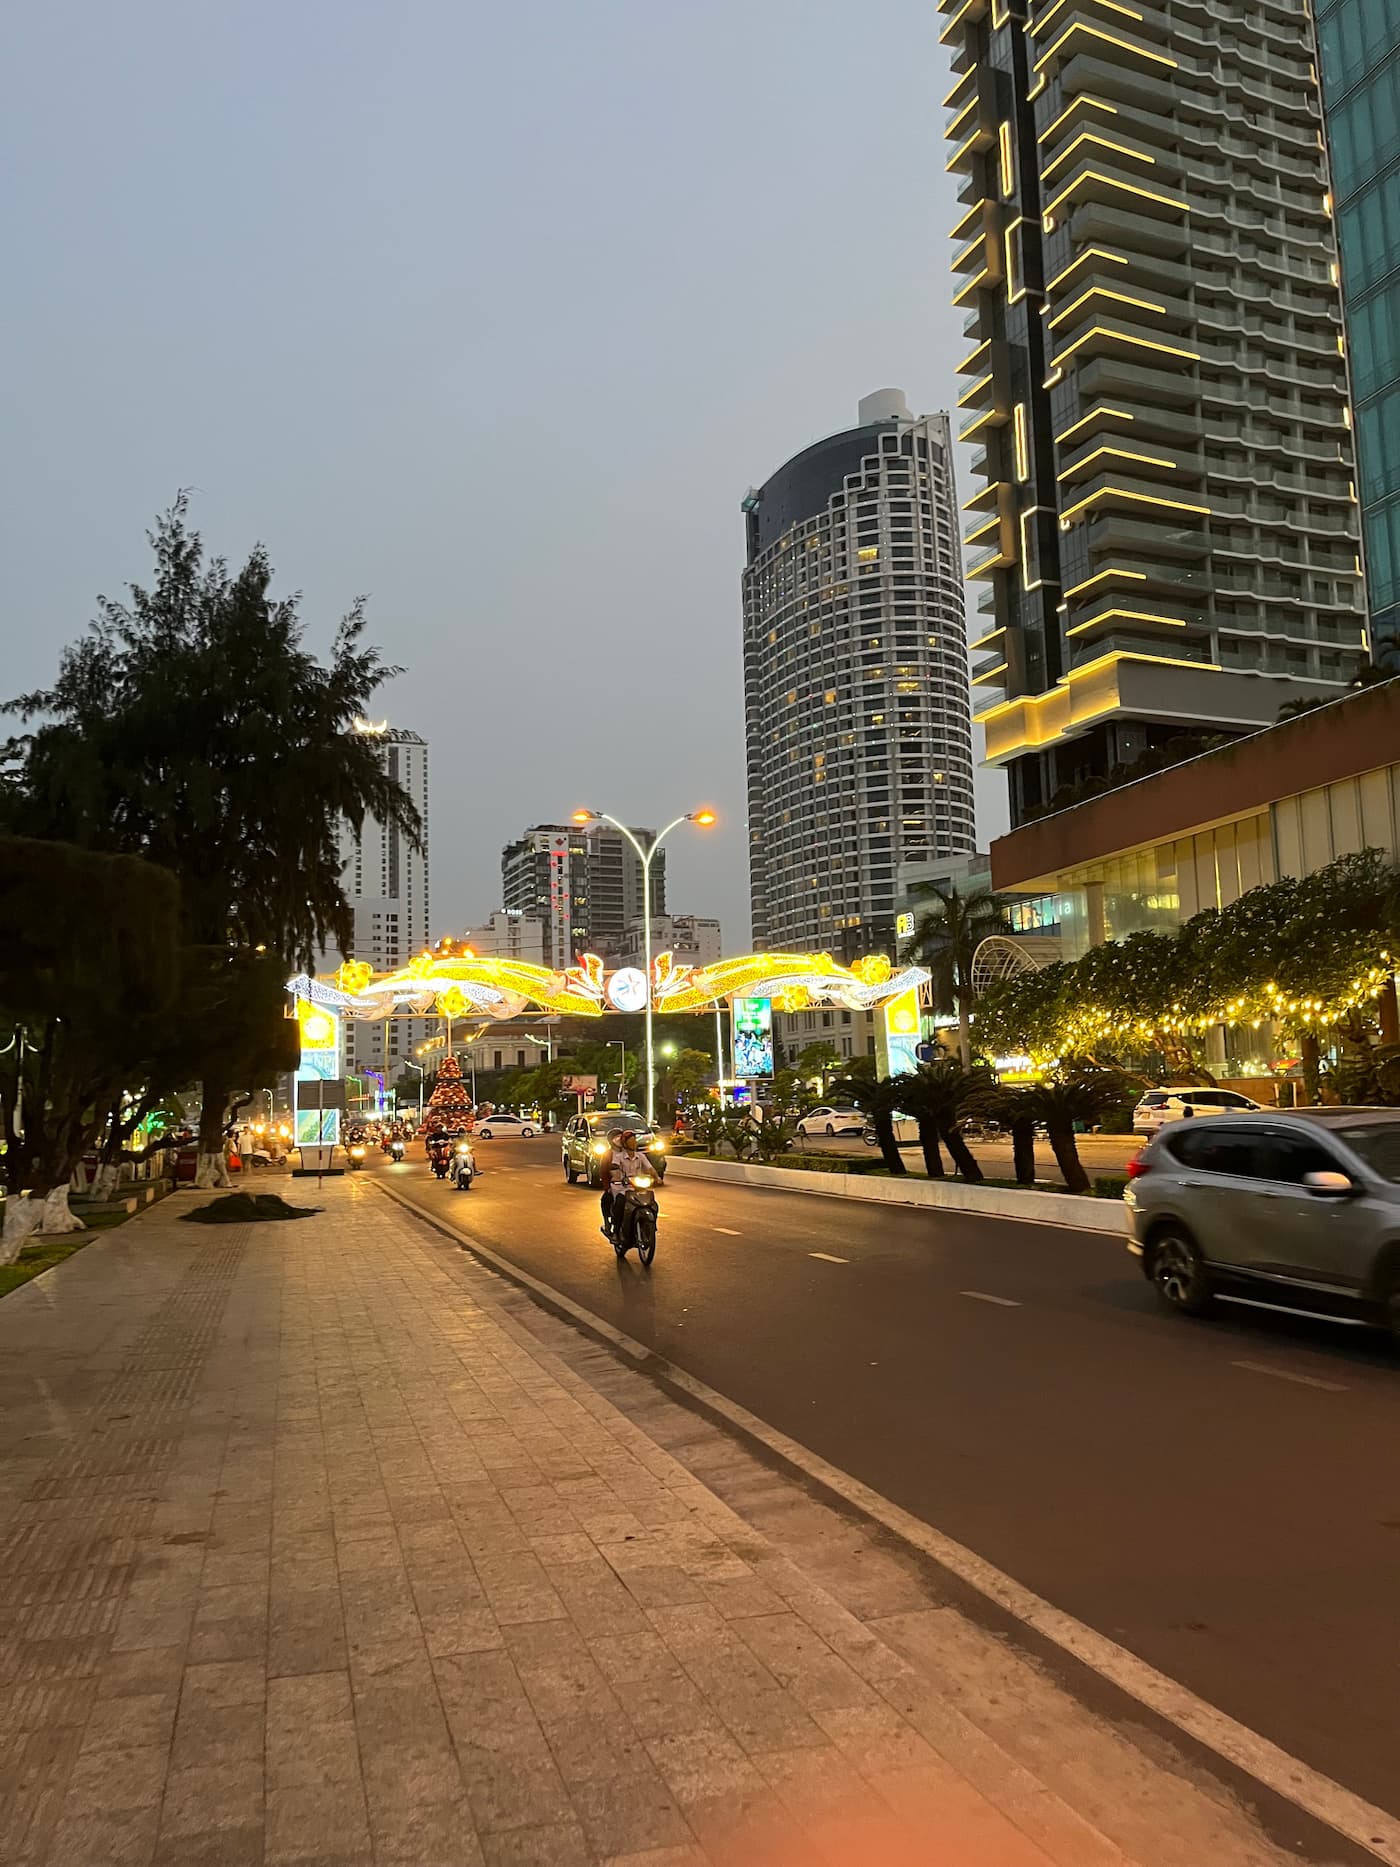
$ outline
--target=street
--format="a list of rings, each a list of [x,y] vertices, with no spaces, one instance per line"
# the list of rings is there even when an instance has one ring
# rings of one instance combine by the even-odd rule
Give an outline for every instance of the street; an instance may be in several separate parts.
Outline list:
[[[564,1184],[557,1137],[477,1143],[481,1175],[468,1195],[434,1181],[418,1150],[397,1169],[375,1160],[375,1177],[714,1388],[1314,1767],[1387,1809],[1400,1812],[1395,1756],[1400,1500],[1390,1449],[1400,1436],[1400,1366],[1385,1342],[1365,1332],[1233,1306],[1195,1325],[1160,1314],[1135,1261],[1114,1238],[1019,1222],[864,1207],[841,1200],[667,1180],[654,1270],[616,1261],[599,1231],[598,1195]]]

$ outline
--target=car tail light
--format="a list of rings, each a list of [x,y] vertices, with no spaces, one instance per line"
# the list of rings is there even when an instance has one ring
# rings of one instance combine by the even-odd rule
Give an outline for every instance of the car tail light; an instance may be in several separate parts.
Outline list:
[[[1152,1163],[1144,1159],[1139,1155],[1128,1160],[1126,1167],[1127,1178],[1131,1180],[1150,1172]]]

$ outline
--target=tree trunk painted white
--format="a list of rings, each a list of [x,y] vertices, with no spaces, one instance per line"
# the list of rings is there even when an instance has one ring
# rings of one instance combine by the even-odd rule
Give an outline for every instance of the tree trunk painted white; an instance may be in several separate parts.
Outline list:
[[[27,1194],[7,1198],[5,1202],[3,1235],[0,1239],[0,1264],[13,1263],[26,1243],[35,1235],[58,1235],[85,1230],[84,1223],[69,1210],[66,1185],[39,1197]]]
[[[226,1155],[222,1148],[215,1152],[200,1152],[197,1158],[197,1166],[194,1184],[197,1189],[215,1189],[231,1187],[232,1183],[228,1170]]]
[[[92,1186],[93,1197],[98,1200],[108,1200],[115,1193],[120,1181],[121,1169],[119,1163],[99,1163],[95,1171]]]

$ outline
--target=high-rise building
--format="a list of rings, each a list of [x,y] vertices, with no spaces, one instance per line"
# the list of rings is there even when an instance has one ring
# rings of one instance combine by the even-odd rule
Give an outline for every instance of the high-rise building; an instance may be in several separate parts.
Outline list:
[[[1391,0],[1315,0],[1318,46],[1329,141],[1356,435],[1357,461],[1373,659],[1389,668],[1400,666],[1400,8]]]
[[[744,498],[748,556],[742,583],[752,930],[756,948],[844,951],[851,941],[887,947],[892,941],[897,868],[910,859],[971,851],[974,846],[971,735],[964,606],[948,416],[912,416],[900,391],[887,389],[860,401],[857,426],[806,447]]]
[[[325,954],[317,970],[334,971],[347,957],[366,962],[379,972],[403,967],[429,941],[428,798],[428,745],[417,733],[362,724],[356,729],[374,736],[385,773],[402,785],[422,816],[424,848],[415,850],[398,829],[367,817],[358,835],[347,822],[341,829],[342,879],[353,912],[353,952]],[[373,1023],[351,1020],[346,1025],[346,1069],[374,1070],[392,1076],[428,1032],[427,1021],[398,1018]]]
[[[951,168],[962,178],[954,266],[968,340],[960,438],[977,445],[968,573],[986,583],[972,649],[989,761],[1008,768],[1013,822],[1081,779],[1106,775],[1189,731],[1230,733],[1273,722],[1282,702],[1341,690],[1366,656],[1349,415],[1331,207],[1310,21],[1299,0],[1133,0],[1061,0],[1031,9],[1027,0],[939,0],[956,78],[948,97]]]
[[[629,922],[645,915],[642,861],[620,831],[609,824],[584,825],[536,825],[501,851],[502,897],[505,909],[537,915],[544,927],[544,964],[561,970],[572,965],[588,951],[608,958],[621,948]],[[651,913],[665,914],[666,851],[658,851],[651,868]],[[632,831],[645,848],[655,832],[636,828]]]

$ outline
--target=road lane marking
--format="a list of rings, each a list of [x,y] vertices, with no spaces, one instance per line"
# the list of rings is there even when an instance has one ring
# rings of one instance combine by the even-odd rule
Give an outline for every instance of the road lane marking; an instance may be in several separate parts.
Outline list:
[[[1019,1301],[992,1294],[969,1290],[964,1290],[959,1294],[972,1299],[1004,1307],[1022,1307]]]
[[[834,1263],[846,1263],[850,1261],[846,1258],[823,1252],[818,1251],[809,1253],[811,1258]]]
[[[717,1233],[728,1236],[735,1237],[743,1236],[739,1231],[728,1228],[715,1226],[712,1229]]]
[[[1292,1755],[1103,1634],[1054,1605],[983,1558],[812,1451],[510,1259],[427,1211],[382,1179],[370,1184],[477,1259],[618,1348],[643,1368],[659,1374],[898,1537],[914,1546],[1018,1621],[1198,1743],[1390,1867],[1400,1867],[1400,1820]]]
[[[1248,1361],[1237,1361],[1231,1364],[1243,1370],[1254,1372],[1320,1390],[1335,1392],[1348,1391],[1346,1385],[1296,1373],[1280,1368]]]

